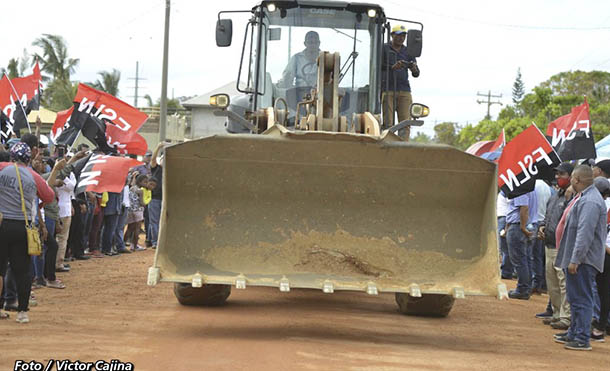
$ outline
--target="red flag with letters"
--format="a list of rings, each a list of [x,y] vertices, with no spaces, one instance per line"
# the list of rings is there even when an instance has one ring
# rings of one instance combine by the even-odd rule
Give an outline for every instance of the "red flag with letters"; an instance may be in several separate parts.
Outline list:
[[[77,95],[74,100],[75,106],[66,111],[59,113],[52,129],[52,136],[54,143],[61,133],[67,130],[77,132],[82,129],[80,124],[83,119],[82,115],[86,114],[101,120],[105,123],[105,143],[96,143],[100,148],[105,147],[114,148],[118,153],[144,155],[148,148],[147,142],[137,131],[145,122],[149,118],[146,114],[110,94],[100,91],[83,84],[79,84]],[[73,137],[64,135],[64,142]]]
[[[125,185],[129,169],[136,166],[142,165],[143,163],[134,159],[107,155],[92,155],[89,159],[81,171],[75,191],[75,195],[85,191],[90,191],[100,193],[105,191],[118,193],[122,191]]]
[[[551,137],[551,144],[556,150],[563,161],[582,159],[589,159],[596,158],[595,142],[591,126],[588,103],[585,98],[584,104],[572,108],[571,113],[558,118],[549,124],[547,131],[547,136]]]
[[[26,115],[32,110],[39,110],[40,100],[41,75],[38,63],[36,61],[32,74],[27,76],[10,79],[5,75],[0,78],[0,108],[8,119],[4,128],[0,131],[0,135],[6,139],[13,133],[18,130],[28,127]]]
[[[138,132],[125,132],[113,125],[106,125],[106,137],[108,145],[116,149],[118,153],[127,154],[144,155],[148,149],[148,145],[145,139]]]
[[[78,103],[78,111],[87,113],[97,117],[107,123],[109,122],[124,132],[137,132],[148,118],[148,115],[140,111],[136,108],[121,100],[107,93],[100,91],[81,83],[78,87],[78,92],[73,102]]]
[[[537,127],[533,124],[510,141],[504,148],[498,164],[498,185],[508,198],[513,198],[532,191],[535,186],[535,180],[550,169],[554,168],[560,163],[560,159],[556,152]]]

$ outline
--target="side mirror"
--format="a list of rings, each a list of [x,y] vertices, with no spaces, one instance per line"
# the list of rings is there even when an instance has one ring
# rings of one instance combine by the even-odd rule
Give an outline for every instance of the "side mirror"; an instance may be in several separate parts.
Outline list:
[[[407,36],[407,55],[414,57],[420,57],[422,49],[422,31],[413,29],[409,29]]]
[[[232,19],[218,19],[216,26],[216,43],[218,47],[226,47],[231,45],[232,37]]]
[[[410,107],[410,114],[412,118],[416,119],[424,117],[427,117],[429,114],[429,107],[425,105],[418,103],[413,103]]]

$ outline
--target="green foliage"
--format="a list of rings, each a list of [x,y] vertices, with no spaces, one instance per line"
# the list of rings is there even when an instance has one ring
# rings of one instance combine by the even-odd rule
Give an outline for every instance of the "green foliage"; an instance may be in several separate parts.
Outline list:
[[[434,126],[434,130],[435,134],[434,138],[434,142],[456,146],[458,141],[459,136],[458,133],[460,128],[458,124],[453,122],[444,122]]]
[[[520,105],[521,101],[522,100],[525,93],[525,89],[520,69],[518,67],[517,76],[514,83],[513,82],[512,97],[513,104],[517,107]]]
[[[422,132],[418,132],[416,136],[411,139],[412,142],[421,143],[430,143],[432,142],[432,138]]]
[[[478,141],[496,139],[502,128],[504,128],[507,142],[534,122],[540,130],[545,133],[549,123],[561,116],[569,113],[573,107],[582,104],[586,95],[590,108],[590,113],[593,132],[597,141],[610,133],[610,73],[601,71],[569,71],[557,74],[533,88],[531,92],[523,96],[518,104],[507,106],[500,112],[496,121],[484,120],[475,125],[466,125],[458,134],[457,146],[463,149]],[[513,86],[513,103],[515,96],[515,89],[517,80]],[[516,79],[520,81],[520,70]]]
[[[97,89],[103,91],[109,94],[114,96],[118,96],[119,90],[119,85],[121,74],[119,70],[115,69],[111,71],[101,71],[97,74],[102,78],[95,81],[97,82],[87,84]]]
[[[76,95],[79,83],[75,82],[74,83],[60,79],[55,79],[48,83],[43,94],[43,105],[49,109],[56,112],[70,108],[73,104],[73,100]]]
[[[62,36],[47,34],[43,34],[43,36],[35,40],[32,45],[39,47],[42,51],[42,55],[37,53],[33,56],[40,62],[42,72],[49,74],[55,79],[66,81],[69,81],[71,75],[75,70],[79,63],[79,59],[69,58],[68,55],[66,43]]]
[[[30,62],[30,58],[31,58],[26,49],[23,49],[23,55],[19,58],[11,58],[8,63],[7,68],[0,68],[0,74],[1,74],[0,78],[6,73],[11,79],[24,76],[29,66]]]
[[[146,94],[144,97],[144,98],[147,102],[147,106],[149,107],[153,107],[154,105],[152,98],[149,94]]]
[[[10,79],[20,77],[18,69],[18,65],[19,63],[17,59],[13,58],[11,59],[10,59],[5,73],[7,74]]]

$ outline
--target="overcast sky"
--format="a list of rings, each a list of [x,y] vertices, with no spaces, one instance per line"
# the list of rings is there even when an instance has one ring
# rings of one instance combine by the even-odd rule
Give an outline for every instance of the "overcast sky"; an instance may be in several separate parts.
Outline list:
[[[477,103],[477,92],[502,95],[501,102],[510,105],[512,85],[520,66],[527,91],[557,73],[570,70],[610,70],[610,0],[565,0],[458,1],[430,0],[423,2],[392,0],[379,1],[389,17],[415,20],[424,23],[422,58],[417,59],[422,74],[412,82],[414,100],[431,106],[431,114],[422,130],[432,136],[434,122],[455,121],[462,125],[477,122],[485,116],[487,106]],[[66,40],[70,57],[80,58],[80,64],[72,79],[83,81],[95,81],[97,71],[116,69],[121,71],[120,97],[133,105],[134,81],[136,61],[140,63],[141,88],[140,95],[149,94],[156,100],[160,96],[165,0],[44,1],[31,0],[27,2],[4,2],[0,16],[3,36],[0,40],[0,65],[6,66],[10,58],[22,55],[24,48],[31,52],[36,51],[31,42],[45,33],[62,35]],[[220,49],[215,46],[214,33],[218,10],[249,10],[256,2],[239,0],[225,1],[174,0],[171,9],[168,96],[187,96],[203,94],[236,79],[245,16],[234,15],[234,42],[232,47]],[[495,117],[502,107],[494,104],[490,113]]]

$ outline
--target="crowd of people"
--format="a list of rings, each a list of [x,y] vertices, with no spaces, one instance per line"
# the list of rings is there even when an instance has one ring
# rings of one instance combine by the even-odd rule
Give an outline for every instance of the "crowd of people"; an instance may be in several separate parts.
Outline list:
[[[153,151],[146,151],[142,165],[131,168],[121,192],[100,192],[81,191],[77,186],[80,174],[78,163],[96,150],[90,151],[86,144],[81,144],[73,150],[60,145],[54,147],[52,151],[40,143],[36,134],[25,134],[18,138],[12,138],[5,144],[0,144],[0,240],[2,244],[0,251],[0,320],[10,318],[10,311],[15,311],[17,323],[26,323],[30,321],[28,307],[38,305],[33,291],[41,288],[64,289],[68,285],[57,276],[71,270],[70,262],[74,260],[85,260],[117,256],[156,247],[161,209],[162,189],[162,168],[157,160],[159,154],[163,147],[163,142]],[[26,228],[29,224],[39,229],[43,246],[41,255],[29,255]],[[140,237],[145,233],[145,244],[140,244]]]
[[[555,170],[555,182],[551,184],[537,179],[534,190],[510,199],[500,191],[497,205],[501,274],[503,279],[517,279],[516,289],[509,291],[509,299],[528,300],[532,294],[548,293],[549,299],[546,311],[536,314],[544,324],[561,331],[554,335],[554,340],[570,350],[591,350],[590,341],[604,342],[605,333],[610,334],[608,315],[610,311],[610,240],[607,235],[610,224],[610,181],[610,160],[603,160],[596,163],[586,163],[576,166],[566,162],[560,164]]]

